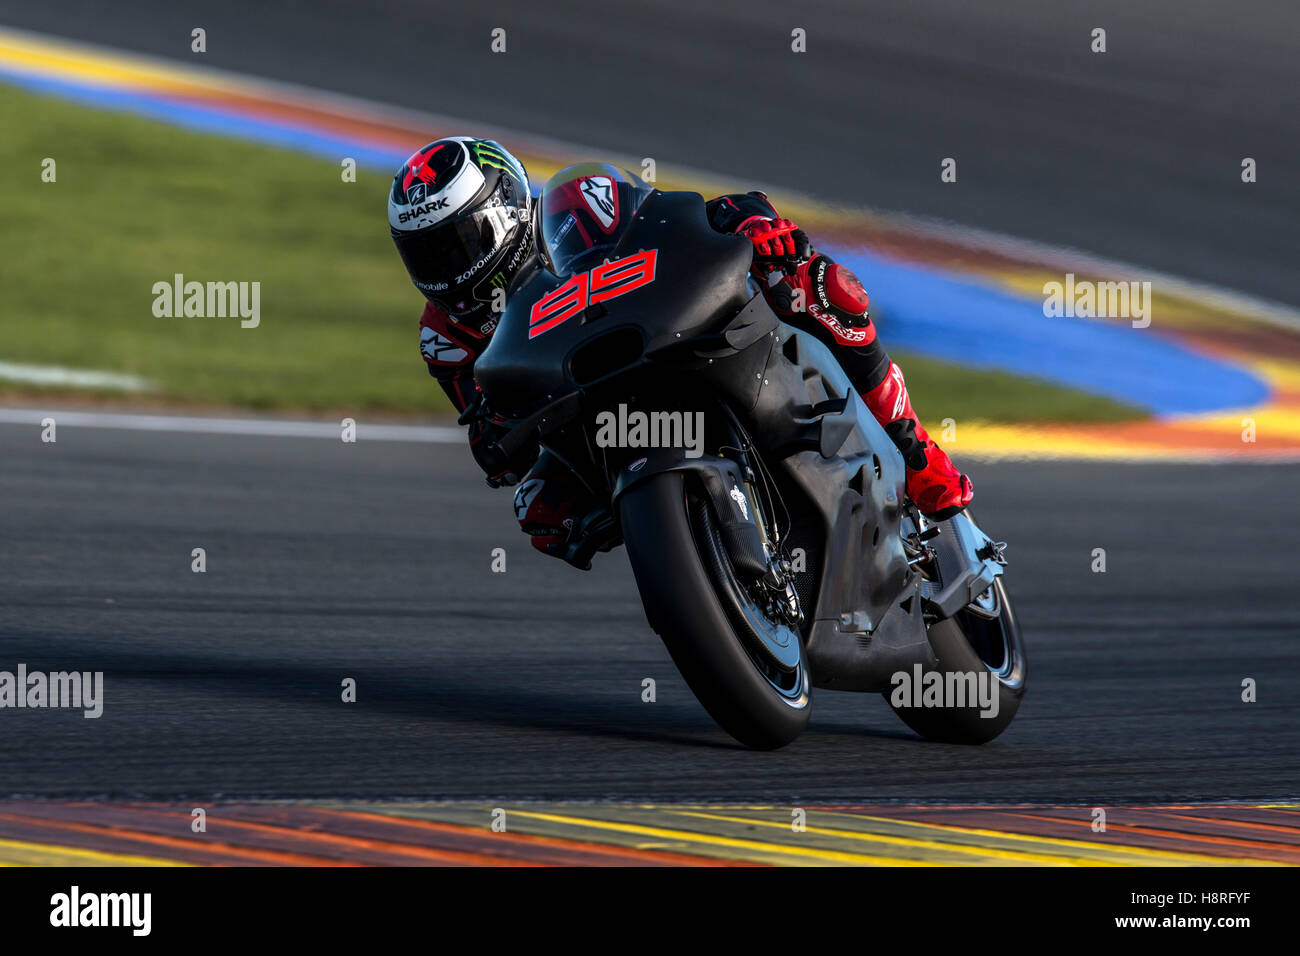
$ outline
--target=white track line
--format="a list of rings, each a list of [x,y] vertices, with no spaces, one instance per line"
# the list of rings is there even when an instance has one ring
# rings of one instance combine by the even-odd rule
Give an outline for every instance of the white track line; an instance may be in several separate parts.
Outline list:
[[[10,381],[47,387],[62,386],[77,388],[102,388],[126,391],[144,391],[155,387],[153,383],[138,376],[118,372],[76,369],[59,366],[32,365],[0,361],[0,380]]]
[[[22,425],[40,429],[43,419],[50,418],[60,427],[218,435],[303,438],[341,441],[341,424],[266,418],[233,418],[92,412],[67,409],[25,409],[0,407],[0,425]],[[954,448],[960,458],[978,461],[1026,464],[1061,462],[1120,464],[1176,464],[1193,465],[1268,464],[1279,465],[1300,463],[1300,457],[1291,452],[1247,456],[1212,452],[1177,452],[1166,455],[1106,458],[1090,456],[964,453]],[[467,442],[466,430],[458,426],[418,426],[357,423],[357,441],[374,441],[459,444]]]
[[[233,418],[89,412],[66,409],[32,409],[0,408],[0,423],[40,426],[43,419],[52,418],[57,426],[181,433],[330,439],[340,442],[343,425],[327,422],[255,418]],[[463,443],[467,441],[465,429],[452,426],[416,426],[369,424],[357,422],[357,441],[423,442],[428,443]]]

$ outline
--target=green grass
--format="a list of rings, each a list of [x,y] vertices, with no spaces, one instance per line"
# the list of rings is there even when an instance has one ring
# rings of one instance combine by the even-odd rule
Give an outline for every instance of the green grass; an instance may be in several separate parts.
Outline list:
[[[4,353],[9,360],[131,372],[159,382],[170,399],[257,407],[429,409],[445,407],[440,390],[428,375],[418,351],[418,316],[423,300],[411,285],[390,241],[384,207],[388,179],[361,169],[354,184],[342,182],[339,164],[29,95],[0,86],[4,133],[0,137],[0,193],[4,198],[4,228],[0,238],[0,311],[4,327]],[[152,285],[180,272],[190,281],[261,281],[261,322],[256,329],[242,329],[237,318],[156,318]],[[41,157],[57,160],[57,183],[40,182]]]
[[[188,131],[125,114],[102,112],[0,86],[0,187],[4,217],[0,241],[0,359],[134,373],[159,383],[162,401],[261,408],[378,410],[426,413],[448,407],[418,355],[417,317],[423,300],[411,286],[388,237],[384,207],[388,176],[359,169],[356,183],[343,183],[338,163]],[[1134,412],[1113,402],[1038,382],[911,357],[904,364],[917,406],[928,417],[1077,421],[1129,417]],[[156,318],[152,286],[180,272],[189,280],[261,282],[261,323],[256,329],[241,329],[238,318]],[[57,160],[57,182],[40,181],[42,158]],[[30,392],[32,387],[0,382],[0,393]]]
[[[1036,379],[1006,374],[1000,371],[955,365],[907,352],[886,349],[902,369],[917,413],[929,424],[950,416],[959,421],[981,420],[994,422],[1051,423],[1113,422],[1150,417],[1143,410],[1103,397]]]

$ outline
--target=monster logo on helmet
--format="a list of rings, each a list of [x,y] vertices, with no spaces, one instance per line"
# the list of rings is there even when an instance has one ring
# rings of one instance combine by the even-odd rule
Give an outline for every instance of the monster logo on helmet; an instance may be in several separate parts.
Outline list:
[[[513,174],[517,179],[526,184],[528,180],[526,173],[521,163],[496,142],[489,140],[477,140],[471,142],[470,149],[480,168],[487,167],[495,167],[505,172]]]
[[[390,233],[414,284],[430,301],[460,319],[482,312],[491,305],[493,287],[507,286],[527,260],[532,244],[531,200],[526,172],[521,162],[495,141],[453,136],[430,143],[412,155],[396,174],[388,199]]]

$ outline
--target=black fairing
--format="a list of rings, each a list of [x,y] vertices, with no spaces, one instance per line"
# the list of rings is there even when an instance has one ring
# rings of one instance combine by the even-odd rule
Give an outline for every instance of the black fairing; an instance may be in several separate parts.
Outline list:
[[[644,203],[611,259],[655,248],[660,259],[653,282],[572,317],[533,339],[528,338],[531,306],[562,280],[547,272],[517,292],[474,372],[491,408],[518,423],[502,445],[519,435],[540,438],[552,453],[561,452],[614,502],[633,486],[665,471],[686,471],[713,498],[718,516],[727,515],[744,470],[732,458],[742,443],[734,426],[742,427],[771,471],[790,516],[781,547],[804,554],[808,569],[794,581],[806,616],[803,633],[814,684],[845,689],[887,689],[891,674],[934,663],[923,618],[919,575],[910,568],[901,540],[905,479],[903,458],[865,406],[831,351],[813,335],[783,324],[746,280],[753,250],[746,239],[713,231],[698,193],[653,193]],[[597,450],[590,441],[592,416],[623,401],[654,409],[705,409],[708,453],[693,459],[681,448]],[[759,574],[766,560],[749,512],[732,513],[728,550],[737,568]]]
[[[622,258],[645,250],[658,250],[654,282],[621,296],[594,306],[530,340],[530,316],[533,305],[563,280],[544,271],[513,295],[490,344],[475,364],[475,377],[493,411],[513,419],[524,419],[545,406],[644,363],[646,354],[673,349],[726,325],[751,299],[747,276],[753,248],[746,238],[716,232],[708,222],[703,197],[693,192],[653,192],[645,201],[610,259]]]

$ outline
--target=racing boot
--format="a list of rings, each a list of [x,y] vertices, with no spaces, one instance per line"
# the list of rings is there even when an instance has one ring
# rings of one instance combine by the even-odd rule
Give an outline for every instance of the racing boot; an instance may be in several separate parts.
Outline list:
[[[523,532],[529,535],[532,546],[546,555],[559,558],[582,570],[590,570],[592,558],[597,551],[607,551],[620,543],[616,523],[608,508],[595,501],[582,483],[565,467],[544,451],[542,457],[516,489],[514,502],[516,517]]]
[[[908,495],[917,507],[927,518],[937,521],[950,518],[959,512],[973,499],[973,486],[969,478],[957,470],[946,453],[932,441],[914,412],[901,368],[891,361],[886,375],[882,382],[862,397],[869,410],[886,431],[904,457],[906,468],[906,487]]]

